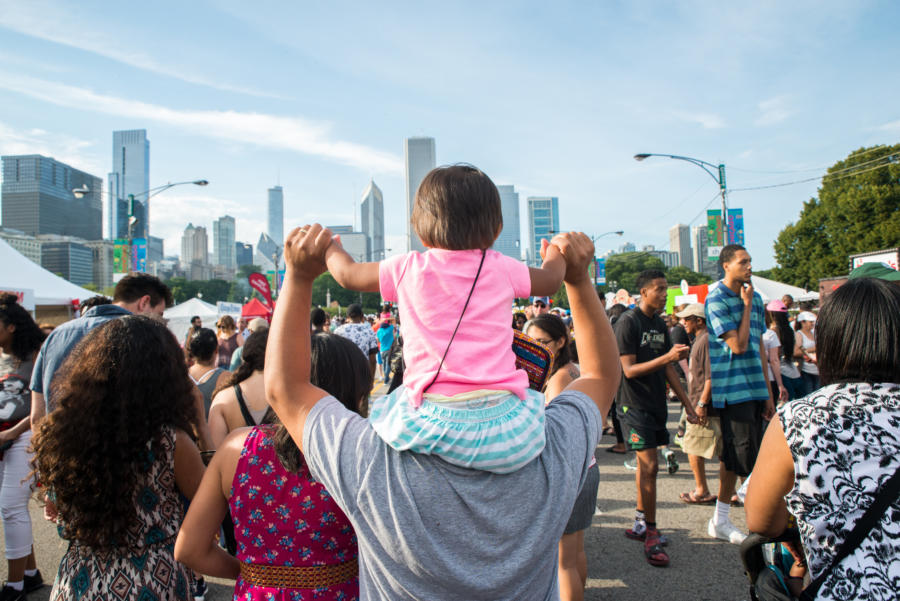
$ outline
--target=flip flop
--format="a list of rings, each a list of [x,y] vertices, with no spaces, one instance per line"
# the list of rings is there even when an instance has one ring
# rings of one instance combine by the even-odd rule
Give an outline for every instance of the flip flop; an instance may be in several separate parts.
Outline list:
[[[621,450],[617,449],[614,447],[607,447],[605,450],[610,453],[619,454],[625,454],[628,452],[625,450]]]
[[[665,567],[669,565],[670,559],[667,553],[665,552],[661,543],[660,536],[657,531],[649,532],[644,543],[644,550],[645,556],[649,564],[656,567]]]
[[[685,503],[689,504],[704,505],[713,505],[717,500],[717,496],[710,494],[706,497],[697,497],[695,491],[688,492],[684,492],[680,494],[680,500]]]

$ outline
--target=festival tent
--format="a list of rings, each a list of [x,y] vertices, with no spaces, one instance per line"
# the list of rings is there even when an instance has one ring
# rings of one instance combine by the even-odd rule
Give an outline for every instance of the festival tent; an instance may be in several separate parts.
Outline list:
[[[266,318],[267,320],[271,318],[272,311],[256,298],[252,298],[249,302],[244,305],[241,312],[242,317],[250,319],[258,317]]]
[[[182,344],[190,325],[190,321],[193,316],[199,316],[204,323],[204,327],[215,328],[215,323],[218,317],[217,307],[205,302],[197,298],[192,298],[184,302],[174,306],[164,311],[164,316],[168,321],[168,326],[175,336],[178,341]]]
[[[17,251],[4,240],[0,238],[0,264],[4,266],[0,270],[0,290],[18,293],[22,291],[33,291],[34,306],[63,305],[71,306],[74,300],[83,300],[97,295],[97,293],[78,286],[38,265]]]

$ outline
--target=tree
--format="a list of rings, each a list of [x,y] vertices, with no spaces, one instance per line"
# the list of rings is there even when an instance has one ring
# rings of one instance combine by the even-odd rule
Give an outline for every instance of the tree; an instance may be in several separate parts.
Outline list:
[[[778,280],[808,289],[817,288],[819,278],[846,274],[849,270],[849,255],[896,246],[900,238],[900,145],[860,148],[828,169],[816,196],[805,202],[797,223],[791,223],[780,232],[774,244],[777,265],[773,274]]]
[[[377,312],[382,298],[379,293],[361,293],[342,288],[330,273],[326,272],[316,278],[313,283],[312,294],[312,305],[325,306],[329,291],[332,302],[336,300],[340,306],[347,306],[354,303],[361,303],[366,312]]]
[[[606,286],[601,288],[602,293],[610,291],[614,292],[620,288],[624,288],[630,291],[636,291],[636,281],[640,272],[649,269],[665,270],[663,262],[658,258],[643,252],[633,252],[614,255],[609,257],[606,262]]]
[[[688,284],[692,286],[711,283],[712,279],[706,275],[694,271],[684,266],[676,266],[666,270],[666,277],[670,285],[678,284],[682,280],[686,280]]]

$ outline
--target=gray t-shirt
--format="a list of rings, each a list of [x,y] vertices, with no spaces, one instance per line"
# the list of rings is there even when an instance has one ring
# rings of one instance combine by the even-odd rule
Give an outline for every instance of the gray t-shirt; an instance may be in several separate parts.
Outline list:
[[[581,392],[563,392],[545,409],[546,447],[539,457],[515,473],[500,475],[453,466],[434,456],[396,451],[383,442],[365,420],[328,396],[315,404],[306,421],[302,447],[311,473],[331,494],[353,524],[359,542],[361,599],[434,599],[469,601],[477,599],[557,600],[557,547],[599,440],[602,417],[593,401]]]

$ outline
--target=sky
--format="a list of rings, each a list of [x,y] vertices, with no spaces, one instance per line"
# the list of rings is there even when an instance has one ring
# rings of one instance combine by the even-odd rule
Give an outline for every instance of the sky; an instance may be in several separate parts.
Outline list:
[[[181,2],[127,3],[0,0],[0,154],[44,154],[105,179],[112,167],[112,131],[146,128],[150,142],[150,185],[203,178],[209,187],[178,186],[152,199],[150,233],[165,239],[166,255],[179,253],[181,233],[189,222],[209,228],[224,213],[237,218],[237,239],[255,244],[265,227],[267,188],[284,187],[285,230],[307,222],[359,225],[358,204],[370,178],[384,191],[388,255],[405,250],[404,137],[434,136],[438,164],[468,162],[519,191],[524,242],[526,196],[558,196],[562,230],[577,229],[592,235],[624,229],[624,236],[597,239],[598,254],[626,242],[668,249],[671,225],[705,223],[705,209],[719,206],[717,183],[693,164],[667,159],[633,160],[635,153],[678,154],[726,165],[728,187],[736,189],[812,178],[859,147],[897,143],[900,138],[899,4],[892,2],[757,2],[742,6],[718,2],[340,2]],[[816,195],[818,181],[730,194],[728,206],[744,210],[746,243],[758,270],[774,266],[773,243],[780,229],[798,218],[803,202]]]

